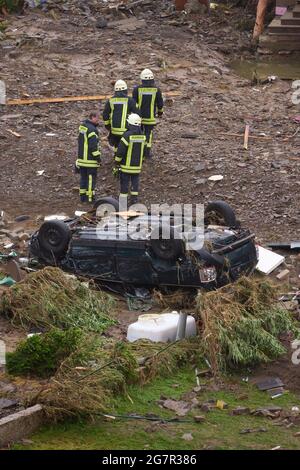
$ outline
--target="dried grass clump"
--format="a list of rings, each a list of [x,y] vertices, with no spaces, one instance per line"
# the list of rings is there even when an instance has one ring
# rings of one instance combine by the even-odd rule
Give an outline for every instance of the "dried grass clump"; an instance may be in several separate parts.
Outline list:
[[[27,397],[27,404],[39,403],[43,405],[48,416],[59,419],[69,416],[92,416],[105,411],[113,395],[117,393],[124,393],[127,384],[134,383],[138,381],[137,362],[124,343],[101,339],[94,337],[85,337],[76,351],[72,352],[69,357],[65,359],[47,385],[36,395]]]
[[[105,340],[94,337],[85,338],[75,352],[71,353],[69,357],[62,362],[56,373],[39,393],[27,397],[26,404],[30,405],[38,403],[43,405],[48,416],[55,419],[59,419],[69,416],[91,416],[108,411],[112,399],[115,395],[126,393],[127,385],[135,383],[145,384],[157,375],[169,375],[180,367],[195,360],[198,356],[199,342],[195,340],[190,341],[186,340],[170,344],[154,343],[147,341],[140,341],[132,343],[117,342],[113,340]]]
[[[108,294],[90,289],[73,277],[54,267],[48,267],[37,272],[30,274],[21,282],[16,284],[4,293],[0,302],[0,313],[10,318],[13,324],[20,325],[24,327],[35,327],[43,330],[55,327],[66,329],[73,327],[80,328],[86,331],[102,333],[106,328],[114,323],[110,316],[111,310],[114,305],[114,300]]]
[[[171,293],[165,294],[158,290],[154,290],[153,295],[154,302],[158,304],[161,308],[166,309],[178,310],[183,309],[191,309],[195,307],[196,290],[180,290],[180,289]]]
[[[168,376],[187,364],[196,364],[202,357],[202,349],[199,343],[199,338],[192,338],[183,340],[167,344],[161,343],[154,343],[148,340],[140,340],[130,344],[129,347],[141,366],[140,371],[140,379],[141,383],[147,383],[157,376]]]
[[[279,338],[284,333],[292,332],[297,336],[299,333],[289,312],[282,307],[277,301],[278,293],[277,287],[267,280],[259,278],[242,277],[237,283],[226,286],[220,290],[198,295],[197,304],[199,319],[199,324],[205,349],[214,372],[224,371],[228,368],[239,366],[245,366],[261,362],[267,362],[283,354],[285,350]]]

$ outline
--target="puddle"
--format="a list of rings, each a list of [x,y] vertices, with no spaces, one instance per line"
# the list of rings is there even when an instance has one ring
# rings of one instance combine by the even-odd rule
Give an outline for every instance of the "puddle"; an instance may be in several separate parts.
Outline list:
[[[300,53],[288,56],[278,56],[262,57],[257,60],[234,60],[228,66],[240,76],[247,79],[252,79],[254,72],[259,79],[264,79],[271,75],[277,76],[282,79],[300,80]]]

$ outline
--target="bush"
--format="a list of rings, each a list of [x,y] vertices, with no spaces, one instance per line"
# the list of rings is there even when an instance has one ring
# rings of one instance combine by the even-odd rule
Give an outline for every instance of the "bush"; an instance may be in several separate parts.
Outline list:
[[[64,359],[71,355],[70,354],[76,350],[82,338],[82,332],[77,329],[70,329],[66,331],[62,331],[57,329],[53,329],[47,333],[40,335],[35,335],[27,339],[19,344],[15,352],[7,353],[6,358],[7,372],[12,375],[32,375],[43,378],[48,377],[54,374]]]
[[[24,4],[24,1],[22,0],[0,0],[0,11],[4,8],[9,12],[13,12],[18,10],[22,8]]]

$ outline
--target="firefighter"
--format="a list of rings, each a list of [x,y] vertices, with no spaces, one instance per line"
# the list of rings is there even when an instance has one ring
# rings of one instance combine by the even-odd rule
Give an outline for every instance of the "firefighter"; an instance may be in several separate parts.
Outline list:
[[[115,84],[114,89],[114,96],[107,101],[103,113],[103,118],[106,129],[110,132],[108,137],[109,143],[113,148],[115,155],[122,136],[126,130],[126,121],[129,114],[134,113],[138,113],[137,105],[133,98],[128,97],[128,88],[126,82],[122,80],[118,80]]]
[[[150,157],[152,144],[154,126],[156,125],[156,114],[162,118],[164,103],[161,90],[155,85],[154,76],[151,70],[147,69],[142,71],[140,78],[141,78],[142,84],[134,88],[133,93],[133,97],[138,106],[142,120],[143,129],[146,136],[147,142],[145,153],[145,157]]]
[[[117,167],[113,169],[113,173],[119,172],[120,182],[120,197],[127,201],[128,194],[130,191],[131,200],[131,204],[137,203],[139,191],[139,178],[142,168],[146,139],[141,127],[141,117],[137,114],[132,113],[128,118],[128,130],[123,135],[120,141],[115,159]]]
[[[93,111],[89,116],[89,118],[82,122],[79,128],[78,145],[78,158],[76,161],[76,168],[80,175],[80,196],[81,202],[93,202],[95,195],[95,191],[97,172],[101,162],[101,155],[99,147],[99,135],[98,128],[100,121],[99,113]]]

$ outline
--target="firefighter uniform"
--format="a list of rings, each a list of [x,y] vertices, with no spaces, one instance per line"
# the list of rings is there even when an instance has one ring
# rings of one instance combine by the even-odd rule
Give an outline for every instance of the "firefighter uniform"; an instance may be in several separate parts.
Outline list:
[[[132,205],[137,202],[139,191],[139,178],[142,168],[144,153],[146,142],[146,138],[140,126],[130,126],[129,130],[124,133],[117,150],[117,154],[115,158],[117,165],[119,165],[120,175],[120,197],[127,197],[130,191],[131,201]]]
[[[142,124],[147,141],[147,145],[146,149],[145,156],[150,156],[151,147],[152,147],[153,134],[153,130],[156,124],[156,114],[162,117],[163,111],[164,103],[161,90],[156,86],[154,80],[142,80],[142,84],[134,88],[133,93],[133,98],[137,103],[140,113],[142,120]]]
[[[95,192],[97,173],[97,169],[99,168],[101,160],[101,154],[99,148],[99,133],[96,125],[89,120],[85,120],[79,127],[78,145],[78,158],[76,162],[76,166],[80,173],[80,198],[82,202],[92,202],[95,196]]]
[[[112,146],[115,153],[116,154],[117,149],[122,136],[127,129],[126,124],[127,118],[130,113],[138,113],[136,102],[130,97],[128,97],[127,91],[117,91],[112,98],[109,99],[106,103],[103,114],[103,118],[106,129],[110,131],[108,139],[111,146]]]

